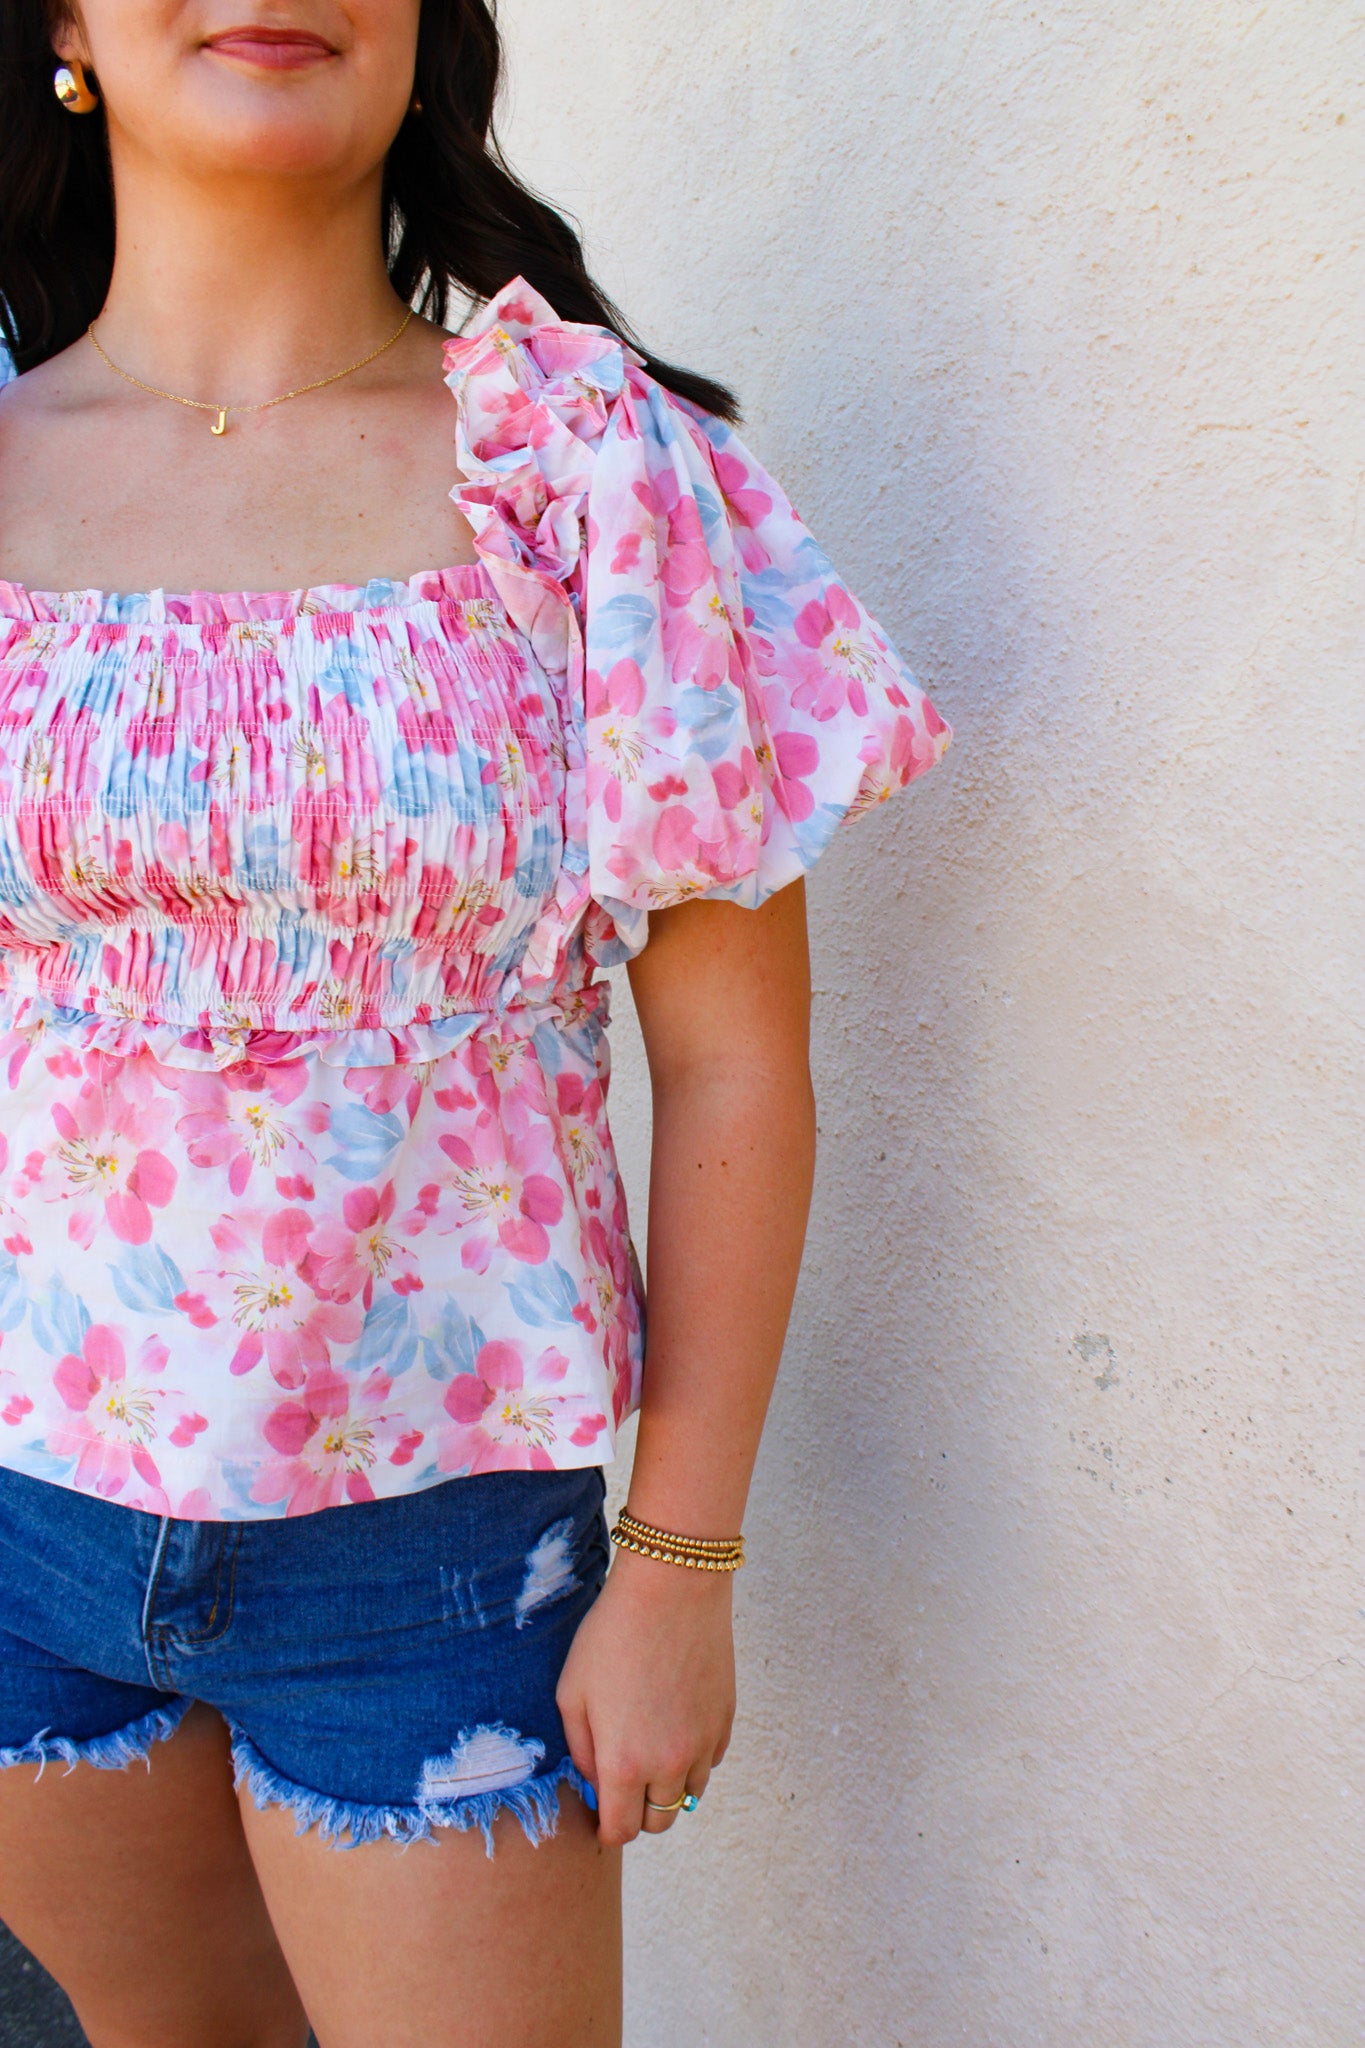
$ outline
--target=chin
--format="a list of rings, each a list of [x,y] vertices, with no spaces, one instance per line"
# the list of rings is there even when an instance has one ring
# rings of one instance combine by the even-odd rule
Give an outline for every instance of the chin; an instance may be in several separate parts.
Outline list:
[[[353,170],[359,162],[381,159],[385,146],[382,139],[365,148],[369,136],[356,134],[357,125],[337,117],[336,110],[276,105],[227,111],[220,107],[192,121],[181,137],[184,160],[197,172],[218,175],[278,175],[282,177],[328,176]],[[372,120],[365,121],[364,129],[372,130]]]

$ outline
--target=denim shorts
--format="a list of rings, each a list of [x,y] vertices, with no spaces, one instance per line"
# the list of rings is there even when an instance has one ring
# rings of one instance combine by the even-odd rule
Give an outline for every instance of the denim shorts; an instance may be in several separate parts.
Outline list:
[[[0,1469],[0,1766],[61,1760],[115,1769],[146,1757],[196,1700],[217,1709],[230,1729],[235,1772],[260,1807],[281,1804],[340,1847],[384,1837],[410,1842],[440,1827],[480,1827],[491,1854],[493,1818],[512,1812],[533,1842],[553,1831],[565,1782],[593,1806],[595,1795],[571,1761],[554,1691],[576,1628],[604,1583],[608,1560],[603,1473],[596,1467],[564,1472],[509,1472],[454,1478],[400,1499],[344,1505],[291,1519],[226,1523],[164,1518]]]

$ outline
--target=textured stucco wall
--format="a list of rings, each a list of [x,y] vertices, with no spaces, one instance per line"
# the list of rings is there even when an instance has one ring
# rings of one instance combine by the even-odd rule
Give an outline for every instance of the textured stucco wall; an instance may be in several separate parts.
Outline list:
[[[738,380],[755,444],[912,659],[959,735],[933,778],[842,838],[812,884],[823,1154],[807,1267],[750,1519],[753,1564],[739,1582],[744,1720],[702,1815],[630,1856],[630,2048],[1356,2048],[1365,2038],[1365,1586],[1362,1582],[1362,912],[1362,236],[1365,10],[1344,0],[1033,0],[742,0],[690,8],[641,0],[503,0],[516,63],[511,153],[583,219],[600,272],[656,344]],[[642,1221],[648,1113],[637,1048],[622,1017],[615,1112]]]

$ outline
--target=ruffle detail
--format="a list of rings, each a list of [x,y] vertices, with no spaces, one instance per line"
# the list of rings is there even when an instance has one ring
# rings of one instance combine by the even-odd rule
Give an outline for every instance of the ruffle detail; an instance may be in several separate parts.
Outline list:
[[[207,592],[169,593],[162,589],[117,594],[93,588],[61,592],[38,591],[0,578],[0,617],[42,623],[116,625],[189,625],[220,629],[234,626],[272,624],[290,625],[298,619],[390,611],[402,613],[429,604],[488,603],[492,594],[483,568],[477,563],[424,571],[406,579],[372,578],[363,585],[331,584],[279,592]]]
[[[843,820],[864,812],[940,760],[952,734],[889,640],[842,583],[778,486],[726,424],[675,397],[646,373],[640,357],[606,329],[564,321],[520,278],[490,302],[473,331],[447,344],[446,369],[460,407],[456,449],[466,481],[452,495],[473,526],[480,557],[512,616],[566,690],[566,725],[582,758],[566,834],[585,877],[585,942],[595,963],[609,966],[644,946],[649,910],[707,895],[753,907],[812,867]]]
[[[273,1066],[310,1058],[330,1067],[358,1070],[436,1062],[473,1034],[500,1041],[528,1038],[545,1023],[574,1029],[590,1018],[606,1026],[610,985],[599,982],[553,1001],[511,1004],[499,1012],[478,1011],[426,1021],[377,1028],[289,1031],[204,1025],[190,1028],[171,1023],[111,1016],[60,1004],[42,993],[0,993],[0,1071],[12,1053],[37,1050],[50,1037],[80,1054],[97,1053],[125,1059],[147,1054],[164,1067],[216,1071],[243,1065]]]
[[[488,567],[500,562],[535,570],[565,586],[573,583],[584,546],[584,516],[598,449],[631,364],[641,368],[643,360],[608,329],[560,321],[546,300],[522,280],[516,280],[485,307],[470,332],[446,343],[446,380],[458,400],[457,458],[465,480],[451,495],[473,528],[480,556]]]

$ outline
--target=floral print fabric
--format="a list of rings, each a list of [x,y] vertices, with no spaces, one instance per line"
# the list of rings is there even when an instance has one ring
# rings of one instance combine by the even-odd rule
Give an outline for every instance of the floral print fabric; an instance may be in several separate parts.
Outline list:
[[[810,867],[838,825],[934,764],[949,732],[734,432],[663,391],[614,335],[565,322],[519,281],[447,348],[462,508],[475,529],[478,563],[399,582],[274,595],[36,594],[0,582],[0,1153],[0,1462],[157,1512],[208,1519],[271,1515],[396,1494],[463,1472],[603,1463],[640,1392],[643,1307],[608,1123],[605,968],[641,949],[650,910],[706,894],[753,906]]]

